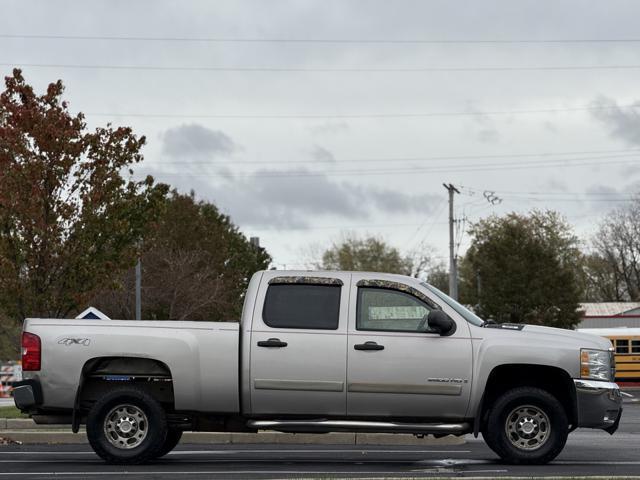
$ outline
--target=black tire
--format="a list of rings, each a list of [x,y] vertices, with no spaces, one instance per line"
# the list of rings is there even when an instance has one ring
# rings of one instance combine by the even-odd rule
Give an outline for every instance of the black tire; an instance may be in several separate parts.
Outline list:
[[[164,443],[162,447],[157,455],[157,458],[163,457],[169,453],[177,446],[181,439],[183,433],[182,430],[169,429]]]
[[[157,457],[165,443],[168,430],[165,412],[160,403],[144,390],[134,386],[130,385],[117,388],[108,393],[96,402],[89,412],[87,419],[87,435],[89,442],[96,454],[110,464],[139,464],[147,462]]]
[[[487,433],[486,430],[484,431],[482,431],[482,435],[483,439],[486,444],[492,451],[496,452],[496,445],[492,443],[492,441],[490,437]]]
[[[489,412],[483,435],[488,446],[501,457],[506,464],[546,464],[555,458],[564,448],[569,432],[567,415],[561,403],[547,391],[532,387],[519,387],[508,391],[499,397]]]

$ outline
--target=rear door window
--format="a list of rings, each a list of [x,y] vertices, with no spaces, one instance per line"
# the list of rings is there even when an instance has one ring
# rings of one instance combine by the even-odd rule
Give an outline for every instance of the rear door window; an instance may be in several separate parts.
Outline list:
[[[341,286],[337,285],[276,284],[268,286],[263,311],[263,320],[266,325],[273,328],[336,330],[338,328],[340,303]]]

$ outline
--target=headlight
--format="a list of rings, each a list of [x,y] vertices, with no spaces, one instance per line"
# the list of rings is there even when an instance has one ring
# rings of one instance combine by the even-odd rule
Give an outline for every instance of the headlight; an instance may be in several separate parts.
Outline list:
[[[580,360],[580,370],[581,378],[586,379],[609,381],[613,381],[611,353],[609,351],[601,350],[581,349]]]

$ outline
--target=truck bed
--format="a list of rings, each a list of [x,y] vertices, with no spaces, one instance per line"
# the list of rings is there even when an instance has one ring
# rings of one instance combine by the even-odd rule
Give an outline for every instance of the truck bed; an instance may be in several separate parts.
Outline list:
[[[42,343],[42,370],[34,373],[25,372],[25,378],[37,378],[42,386],[44,400],[48,408],[72,409],[84,365],[90,360],[98,358],[149,358],[162,359],[170,371],[175,395],[175,409],[183,411],[234,413],[239,411],[239,323],[229,322],[149,321],[111,320],[40,319],[35,318],[25,320],[24,331],[39,335]]]

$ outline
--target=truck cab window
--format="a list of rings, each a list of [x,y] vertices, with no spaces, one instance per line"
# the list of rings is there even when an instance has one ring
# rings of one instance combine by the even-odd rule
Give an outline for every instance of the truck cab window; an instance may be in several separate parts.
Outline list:
[[[400,291],[389,289],[360,287],[358,291],[357,318],[356,330],[411,332],[422,332],[429,331],[426,323],[430,308],[421,300],[409,294]]]
[[[263,311],[263,319],[266,325],[272,328],[284,328],[334,330],[338,329],[341,287],[337,285],[278,284],[268,286]]]

